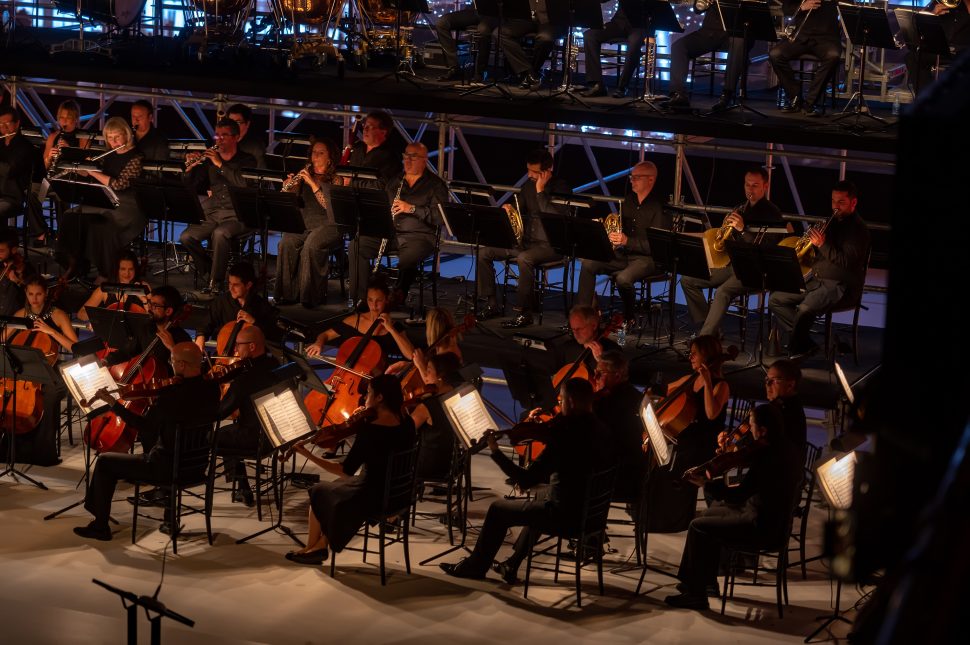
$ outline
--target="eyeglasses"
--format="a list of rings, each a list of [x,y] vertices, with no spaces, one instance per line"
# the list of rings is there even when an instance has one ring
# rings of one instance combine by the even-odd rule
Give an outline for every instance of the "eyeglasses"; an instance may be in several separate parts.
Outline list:
[[[781,378],[772,378],[770,377],[765,379],[765,386],[769,386],[773,385],[777,383],[781,383],[789,381],[789,379]]]
[[[405,153],[402,158],[405,160],[423,159],[426,158],[424,155],[413,153]]]
[[[158,309],[162,309],[166,308],[167,305],[164,303],[149,302],[148,305],[149,307]]]
[[[655,179],[657,175],[630,175],[631,180],[653,179]]]

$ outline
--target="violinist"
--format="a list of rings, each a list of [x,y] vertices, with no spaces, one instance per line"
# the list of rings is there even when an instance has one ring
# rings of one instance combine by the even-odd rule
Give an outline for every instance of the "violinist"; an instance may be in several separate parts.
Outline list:
[[[174,437],[176,426],[182,423],[196,423],[215,418],[219,397],[219,389],[215,383],[204,379],[201,374],[202,351],[191,342],[182,342],[172,349],[171,367],[179,381],[160,390],[156,400],[145,416],[138,415],[117,402],[104,390],[98,391],[96,398],[111,406],[109,410],[139,430],[139,435],[158,436],[157,442],[143,454],[102,453],[96,462],[85,499],[85,508],[95,517],[88,525],[74,528],[74,533],[84,538],[108,541],[112,536],[108,522],[115,489],[119,480],[136,479],[162,486],[171,482],[174,456]],[[166,522],[161,531],[168,532],[172,526],[166,510]]]
[[[137,258],[131,251],[125,250],[120,252],[115,261],[114,281],[118,284],[149,287],[147,283],[140,278],[139,271],[139,263]],[[99,285],[92,292],[85,302],[76,313],[77,318],[83,321],[89,320],[87,307],[100,307],[105,308],[120,302],[116,293],[103,290]],[[123,307],[126,311],[143,309],[147,303],[148,299],[147,295],[129,294],[124,297]]]
[[[143,154],[135,148],[134,136],[128,123],[122,117],[112,117],[104,124],[103,135],[109,151],[100,161],[101,171],[78,170],[78,175],[91,177],[96,183],[109,187],[116,195],[119,205],[113,209],[82,207],[63,213],[59,221],[57,258],[71,276],[84,277],[92,261],[103,279],[108,276],[119,253],[141,234],[148,220],[136,203],[132,180],[142,174]]]
[[[750,417],[751,431],[754,441],[747,450],[743,462],[748,468],[740,486],[730,488],[719,482],[709,482],[704,489],[717,499],[705,512],[690,523],[678,576],[681,581],[677,586],[679,594],[666,597],[664,602],[675,607],[703,610],[708,608],[708,594],[716,587],[722,547],[729,546],[757,549],[778,546],[772,543],[786,530],[796,492],[801,482],[802,468],[798,449],[789,442],[785,436],[781,411],[774,404],[756,406]]]
[[[384,492],[388,460],[393,454],[409,449],[415,442],[414,426],[410,418],[402,414],[403,399],[398,379],[389,375],[380,375],[370,381],[364,405],[365,409],[374,411],[373,421],[361,421],[352,446],[341,464],[317,457],[301,446],[296,449],[338,479],[331,481],[320,482],[310,489],[309,530],[305,548],[286,553],[286,559],[301,564],[319,565],[328,558],[330,547],[339,552],[346,546],[369,516],[380,509]]]
[[[459,341],[461,337],[451,314],[447,309],[440,307],[435,307],[428,310],[425,316],[425,336],[430,353],[418,348],[413,351],[412,361],[400,361],[392,364],[385,373],[398,374],[405,370],[413,365],[417,369],[423,380],[427,378],[426,370],[429,359],[434,355],[453,354],[459,359],[459,367],[463,362]]]
[[[494,433],[486,436],[493,460],[516,485],[524,489],[548,482],[549,486],[544,498],[524,500],[497,500],[490,505],[478,540],[472,553],[457,563],[443,563],[439,566],[449,575],[460,578],[483,579],[502,545],[509,529],[514,526],[524,526],[517,539],[512,555],[506,560],[495,565],[494,569],[508,585],[517,582],[517,570],[538,537],[538,529],[573,525],[578,522],[587,480],[592,473],[608,468],[617,462],[611,431],[593,412],[593,386],[585,379],[571,378],[560,389],[562,413],[552,421],[546,449],[526,468],[518,467],[500,450]]]
[[[13,229],[5,228],[0,230],[0,316],[10,316],[18,309],[23,307],[25,302],[24,281],[32,276],[33,268],[18,251],[18,232]]]
[[[440,396],[452,390],[463,382],[459,372],[461,365],[459,357],[452,353],[439,353],[431,356],[427,361],[423,376],[425,384],[434,388],[433,395],[423,398],[421,403],[411,412],[411,418],[420,437],[420,446],[416,469],[416,477],[418,481],[446,478],[450,468],[455,439],[451,425],[440,401]]]
[[[203,349],[207,339],[217,335],[226,324],[241,321],[258,327],[269,340],[276,340],[281,336],[276,324],[277,310],[262,297],[255,288],[256,273],[251,263],[239,262],[228,269],[228,291],[219,295],[211,301],[209,308],[209,321],[195,339],[197,345]]]
[[[414,356],[414,347],[406,334],[395,325],[389,313],[390,290],[383,278],[375,276],[368,284],[366,293],[367,311],[354,313],[346,317],[335,326],[320,333],[315,342],[307,346],[306,354],[311,357],[321,355],[324,345],[348,338],[366,334],[378,320],[381,324],[374,329],[372,336],[381,348],[385,358],[391,355]]]
[[[610,338],[603,336],[600,315],[596,309],[588,305],[576,305],[571,308],[568,318],[568,322],[572,337],[566,344],[562,346],[563,357],[566,362],[573,362],[581,356],[584,350],[590,350],[583,362],[591,375],[597,363],[603,353],[611,350],[622,351],[618,344]]]
[[[67,313],[47,302],[48,298],[48,288],[46,279],[39,275],[35,275],[26,281],[24,285],[26,296],[26,306],[13,313],[15,317],[27,318],[33,322],[33,329],[49,336],[65,350],[70,353],[73,345],[78,339]]]
[[[243,458],[253,456],[259,447],[263,436],[257,412],[250,396],[277,383],[273,370],[279,367],[279,360],[266,352],[266,338],[259,327],[251,326],[240,330],[237,335],[234,353],[240,361],[249,360],[248,367],[234,377],[219,405],[218,418],[225,419],[238,410],[238,418],[231,426],[220,428],[217,432],[216,453],[224,458],[227,470],[234,473],[236,488],[232,496],[232,502],[241,502],[251,508],[254,504],[253,492],[249,484]]]
[[[593,408],[596,416],[610,428],[614,437],[619,466],[614,498],[618,500],[631,501],[638,499],[647,461],[646,455],[642,449],[642,426],[639,414],[640,403],[644,395],[629,382],[629,361],[620,350],[610,350],[602,354],[593,373],[593,384],[596,395]]]
[[[765,381],[767,400],[772,403],[779,406],[782,412],[785,434],[792,445],[798,448],[804,458],[807,447],[807,424],[803,405],[797,391],[802,375],[800,368],[795,362],[787,359],[779,359],[772,364],[767,371]]]
[[[310,163],[296,175],[291,175],[284,186],[288,191],[302,195],[304,206],[301,210],[306,230],[302,233],[284,233],[278,247],[276,275],[277,279],[275,295],[277,304],[290,304],[300,301],[307,309],[326,302],[328,276],[330,271],[329,258],[330,252],[336,247],[342,247],[342,233],[335,223],[333,215],[328,211],[325,187],[334,183],[338,152],[336,144],[330,139],[311,139]]]

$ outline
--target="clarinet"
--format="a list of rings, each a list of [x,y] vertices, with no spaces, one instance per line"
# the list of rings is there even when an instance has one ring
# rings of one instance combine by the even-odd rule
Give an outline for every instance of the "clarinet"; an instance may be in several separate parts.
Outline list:
[[[373,265],[372,275],[376,275],[379,270],[381,261],[386,249],[388,242],[388,238],[382,238],[380,244],[374,266]],[[391,203],[400,199],[401,194],[405,180],[403,175],[395,196]]]

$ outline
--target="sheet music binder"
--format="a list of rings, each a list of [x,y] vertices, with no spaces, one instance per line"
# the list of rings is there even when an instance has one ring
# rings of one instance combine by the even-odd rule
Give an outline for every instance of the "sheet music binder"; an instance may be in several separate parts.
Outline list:
[[[456,435],[467,450],[480,443],[486,431],[497,429],[497,425],[485,405],[480,393],[472,384],[466,383],[451,391],[440,396],[439,399]]]
[[[275,450],[313,435],[317,429],[304,405],[303,398],[289,381],[255,392],[251,397],[264,434]]]
[[[667,466],[672,458],[667,436],[664,432],[656,416],[651,399],[648,394],[644,394],[640,406],[639,414],[642,425],[649,439],[650,451],[659,466]]]
[[[857,453],[853,451],[845,455],[835,457],[821,465],[816,469],[821,490],[828,504],[833,508],[839,510],[847,510],[852,507],[853,495],[853,483],[856,464],[858,460]]]
[[[99,412],[107,407],[99,401],[96,408],[90,405],[83,405],[81,401],[89,401],[99,389],[105,388],[110,391],[116,389],[117,385],[108,368],[100,362],[96,355],[92,354],[69,362],[61,363],[58,368],[65,385],[81,411],[86,415]],[[117,394],[112,394],[113,398],[117,399]]]

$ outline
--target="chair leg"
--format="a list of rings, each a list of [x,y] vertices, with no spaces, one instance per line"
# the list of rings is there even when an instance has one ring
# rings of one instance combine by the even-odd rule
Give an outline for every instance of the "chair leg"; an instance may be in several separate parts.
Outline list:
[[[406,568],[406,572],[409,576],[411,573],[410,557],[409,548],[409,528],[405,522],[403,526],[403,539],[404,555]]]
[[[530,580],[531,568],[534,550],[534,545],[529,550],[527,558],[526,567],[523,590],[523,597],[526,598],[528,597],[528,593]]]
[[[599,592],[601,596],[604,595],[605,591],[603,577],[603,559],[604,543],[603,536],[601,536],[597,556],[597,569]]]
[[[557,541],[556,556],[554,571],[554,582],[558,582],[559,571],[559,567],[561,556],[561,550],[562,540],[560,537]]]
[[[134,507],[132,520],[131,537],[131,543],[135,545],[136,539],[138,514],[139,508],[140,488],[140,484],[136,481],[134,491]]]
[[[385,556],[385,544],[386,534],[385,523],[382,519],[379,523],[379,564],[381,583],[382,587],[386,585]]]
[[[254,475],[255,485],[255,492],[258,521],[262,521],[262,497],[260,493],[262,481],[261,478],[261,465],[260,460],[257,456]],[[243,467],[245,468],[245,463]]]
[[[581,608],[582,603],[581,582],[581,572],[582,564],[585,554],[584,538],[581,543],[577,547],[575,562],[575,588],[577,603],[577,607]]]
[[[336,552],[331,545],[330,552],[330,574],[331,578],[335,578],[335,556]]]
[[[181,487],[173,483],[169,496],[170,504],[170,516],[171,521],[170,526],[173,554],[177,555],[179,530],[180,525],[181,496],[182,492]]]

